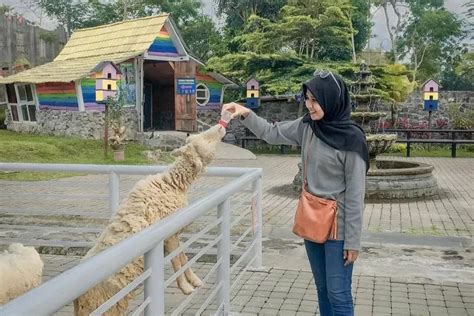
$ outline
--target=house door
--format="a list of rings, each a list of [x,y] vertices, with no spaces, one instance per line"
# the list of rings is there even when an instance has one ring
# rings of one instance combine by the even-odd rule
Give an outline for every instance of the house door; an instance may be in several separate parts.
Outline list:
[[[153,89],[152,84],[146,83],[144,85],[144,131],[152,129],[153,115],[152,98],[153,100]]]
[[[196,99],[196,95],[182,95],[176,94],[175,101],[175,126],[176,130],[189,132],[193,132],[197,131],[197,118]],[[175,62],[175,83],[178,78],[195,78],[196,72],[196,66],[193,62],[189,61],[183,62]]]

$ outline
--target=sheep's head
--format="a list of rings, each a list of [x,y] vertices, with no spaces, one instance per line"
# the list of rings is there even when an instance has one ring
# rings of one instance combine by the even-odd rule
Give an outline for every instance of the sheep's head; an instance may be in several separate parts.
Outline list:
[[[174,156],[182,156],[196,164],[201,169],[209,164],[214,158],[217,150],[217,146],[225,135],[225,128],[218,124],[211,128],[199,134],[189,136],[186,141],[185,145],[173,151]]]

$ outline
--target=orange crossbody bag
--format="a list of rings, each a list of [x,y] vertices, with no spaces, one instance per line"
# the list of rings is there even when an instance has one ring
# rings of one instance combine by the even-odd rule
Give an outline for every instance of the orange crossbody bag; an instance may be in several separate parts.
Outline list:
[[[297,207],[294,222],[293,233],[305,239],[318,243],[323,243],[330,239],[337,239],[337,204],[336,200],[321,198],[310,193],[307,189],[307,179],[306,175],[307,169],[307,160],[309,152],[309,146],[313,136],[312,132],[306,147],[306,157],[304,167],[304,179],[301,193]]]

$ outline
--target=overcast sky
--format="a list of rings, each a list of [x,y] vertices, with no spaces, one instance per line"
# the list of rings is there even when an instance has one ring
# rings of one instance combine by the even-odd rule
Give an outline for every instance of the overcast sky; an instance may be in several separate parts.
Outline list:
[[[53,29],[56,27],[56,23],[50,19],[44,16],[41,16],[41,12],[39,10],[35,11],[30,4],[31,0],[0,0],[0,4],[5,4],[15,8],[16,11],[21,14],[27,19],[41,24],[42,28]],[[382,10],[379,10],[374,17],[374,23],[373,34],[375,35],[370,44],[371,48],[387,50],[390,48],[390,43],[388,34],[385,23],[385,17]],[[446,8],[460,16],[465,10],[461,5],[467,1],[465,0],[445,0],[445,4]],[[215,11],[215,0],[200,0],[203,4],[203,12],[213,18],[217,23],[218,21]],[[394,16],[392,12],[391,21],[395,22]],[[472,38],[470,43],[473,43]]]

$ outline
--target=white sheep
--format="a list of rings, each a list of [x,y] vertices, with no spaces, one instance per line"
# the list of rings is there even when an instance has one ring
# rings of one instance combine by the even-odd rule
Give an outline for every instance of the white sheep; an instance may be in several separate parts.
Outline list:
[[[37,286],[41,283],[42,273],[44,264],[40,256],[34,247],[26,247],[19,243],[12,243],[7,250],[0,254],[0,305],[2,305],[33,288]]]
[[[192,182],[198,178],[205,168],[214,158],[218,145],[225,134],[225,129],[219,124],[202,133],[188,137],[185,145],[174,151],[177,161],[164,173],[149,176],[137,183],[126,198],[122,202],[116,215],[112,218],[92,249],[86,254],[85,258],[90,257],[149,226],[179,209],[187,205],[187,192]],[[74,301],[75,316],[88,315],[130,282],[143,273],[143,257],[140,257],[115,274],[89,290]],[[197,287],[202,286],[202,281],[195,275],[191,269],[187,269],[184,273],[177,278],[177,284],[184,294],[190,294]],[[103,315],[124,315],[128,307],[128,302],[136,293],[131,293],[118,302]],[[179,247],[179,235],[176,233],[164,241],[165,253],[168,254]],[[187,263],[187,257],[183,251],[171,260],[174,271],[178,271],[181,267]]]

